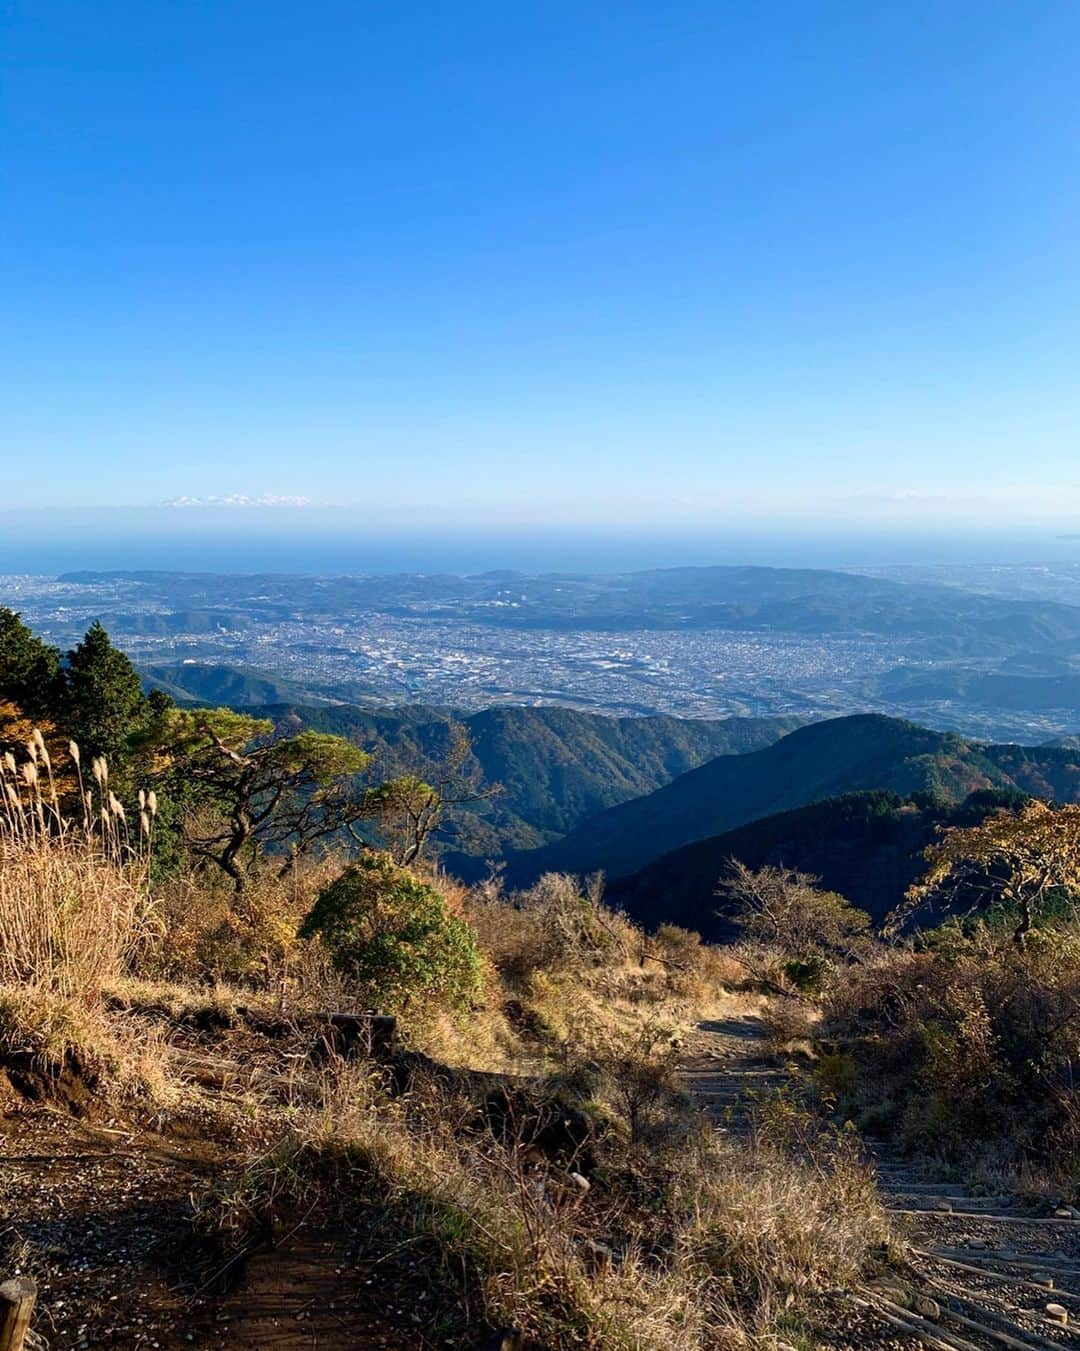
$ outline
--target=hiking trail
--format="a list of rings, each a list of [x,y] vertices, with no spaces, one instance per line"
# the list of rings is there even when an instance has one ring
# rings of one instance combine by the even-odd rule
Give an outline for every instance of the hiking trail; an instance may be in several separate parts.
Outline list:
[[[1058,1206],[1055,1211],[1014,1194],[959,1182],[934,1162],[905,1159],[887,1145],[868,1143],[880,1197],[897,1222],[906,1269],[846,1293],[853,1306],[871,1315],[891,1346],[949,1351],[1043,1351],[1080,1346],[1080,1211]],[[800,1071],[769,1054],[762,1024],[757,1014],[749,1012],[699,1023],[688,1037],[679,1080],[719,1131],[746,1139],[752,1133],[754,1107],[771,1093],[806,1082]]]

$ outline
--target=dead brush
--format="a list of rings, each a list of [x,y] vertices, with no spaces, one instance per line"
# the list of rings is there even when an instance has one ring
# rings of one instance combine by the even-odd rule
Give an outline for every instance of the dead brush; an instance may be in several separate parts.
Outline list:
[[[600,1206],[571,1178],[573,1163],[538,1163],[524,1122],[512,1122],[498,1138],[477,1128],[475,1103],[435,1080],[417,1081],[403,1098],[386,1098],[376,1075],[338,1063],[324,1082],[320,1103],[297,1108],[289,1134],[271,1151],[197,1203],[196,1222],[203,1235],[226,1234],[233,1254],[244,1252],[277,1226],[311,1213],[324,1223],[328,1207],[385,1241],[423,1253],[444,1312],[469,1328],[513,1326],[538,1345],[634,1351],[697,1351],[710,1345],[702,1287],[690,1269],[655,1261],[632,1238],[617,1252],[601,1241],[618,1219]]]
[[[1076,1143],[1080,1136],[1076,1067],[1080,1064],[1080,928],[1071,920],[1033,930],[1022,951],[1006,935],[983,921],[966,934],[957,926],[942,926],[925,950],[885,949],[830,994],[825,1007],[825,1032],[848,1049],[851,1081],[840,1105],[865,1127],[892,1132],[907,1149],[932,1151],[970,1170],[984,1163],[1057,1178],[1059,1188],[1075,1189]],[[886,1117],[878,1110],[884,1100],[892,1105]]]
[[[148,886],[156,803],[152,794],[141,796],[138,828],[131,834],[123,805],[109,787],[108,767],[102,759],[94,761],[91,786],[84,786],[78,749],[73,742],[69,751],[78,776],[81,819],[66,816],[58,796],[50,754],[39,731],[27,742],[27,757],[20,765],[9,751],[0,760],[0,1046],[10,1055],[29,1055],[36,1063],[56,1070],[74,1056],[90,1078],[105,1083],[125,1082],[148,1094],[163,1089],[154,1040],[141,1024],[108,1018],[103,1007],[103,990],[129,974],[140,954],[155,942],[160,932]]]
[[[568,875],[551,873],[543,875],[532,887],[507,896],[495,882],[475,888],[468,898],[464,908],[494,966],[512,987],[525,987],[536,973],[586,972],[608,968],[636,958],[642,942],[642,933],[626,916],[607,907],[603,901],[603,877],[600,873],[584,881]]]
[[[813,1038],[819,1015],[815,1006],[793,997],[771,999],[763,1005],[760,1017],[767,1051],[771,1056],[782,1056],[806,1045]]]
[[[674,1130],[682,1124],[682,1100],[674,1076],[680,1053],[672,1028],[661,1021],[649,1019],[635,1028],[627,1030],[604,1027],[595,1031],[591,1043],[582,1049],[598,1072],[600,1093],[612,1104],[615,1120],[623,1124],[628,1142],[633,1145],[670,1139]]]
[[[894,1238],[875,1188],[873,1174],[854,1135],[823,1128],[818,1119],[789,1101],[763,1108],[751,1142],[742,1144],[702,1131],[680,1153],[671,1202],[682,1220],[675,1239],[683,1261],[706,1268],[713,1297],[723,1311],[715,1316],[741,1329],[753,1344],[762,1344],[791,1311],[808,1307],[816,1294],[857,1280],[874,1261],[883,1259]]]

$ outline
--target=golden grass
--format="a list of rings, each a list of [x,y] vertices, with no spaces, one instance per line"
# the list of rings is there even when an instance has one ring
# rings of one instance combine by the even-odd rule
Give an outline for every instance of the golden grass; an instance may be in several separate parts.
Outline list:
[[[27,743],[27,759],[20,765],[9,752],[0,759],[0,1050],[52,1074],[73,1069],[104,1094],[120,1089],[140,1097],[167,1098],[160,1037],[140,1021],[109,1015],[102,998],[107,988],[127,976],[138,956],[158,933],[148,888],[152,819],[157,807],[153,797],[140,796],[140,824],[134,840],[129,834],[124,807],[108,785],[108,765],[95,760],[90,789],[78,778],[82,820],[71,820],[60,808],[49,751],[37,731]],[[79,768],[79,750],[72,742],[71,760]]]
[[[477,1127],[475,1110],[462,1091],[415,1081],[405,1097],[387,1098],[370,1072],[338,1065],[327,1074],[319,1102],[298,1105],[281,1143],[200,1202],[199,1225],[244,1247],[250,1232],[271,1217],[338,1210],[343,1218],[431,1256],[430,1276],[446,1307],[467,1307],[487,1327],[515,1326],[538,1345],[636,1351],[688,1351],[775,1346],[780,1324],[805,1311],[816,1293],[864,1276],[890,1236],[870,1175],[852,1139],[823,1132],[791,1109],[745,1145],[725,1141],[685,1116],[673,1125],[679,1145],[640,1156],[625,1155],[611,1137],[590,1191],[584,1193],[570,1177],[574,1160],[538,1159],[521,1134],[497,1137]]]
[[[832,1136],[804,1117],[804,1137],[798,1150],[788,1141],[771,1139],[766,1132],[746,1146],[712,1135],[684,1154],[681,1181],[687,1210],[677,1241],[684,1250],[684,1259],[707,1271],[710,1295],[750,1337],[766,1339],[791,1312],[806,1313],[814,1296],[832,1288],[856,1283],[874,1263],[884,1260],[894,1238],[876,1191],[873,1176],[854,1139]]]
[[[40,739],[28,743],[29,758],[19,767],[9,753],[0,763],[0,983],[47,989],[68,998],[95,996],[106,980],[120,975],[152,933],[153,922],[147,888],[149,848],[130,845],[122,805],[108,786],[107,771],[99,760],[95,765],[96,791],[83,794],[84,816],[81,825],[66,819],[58,804],[48,752]],[[150,818],[144,807],[148,832]]]
[[[47,1080],[71,1075],[92,1098],[118,1105],[122,1101],[160,1111],[179,1102],[179,1086],[168,1076],[165,1066],[165,1038],[162,1029],[141,1018],[108,1011],[104,1005],[62,995],[44,989],[0,986],[0,1056],[11,1068],[19,1066],[38,1072]],[[90,1105],[88,1097],[80,1106]]]

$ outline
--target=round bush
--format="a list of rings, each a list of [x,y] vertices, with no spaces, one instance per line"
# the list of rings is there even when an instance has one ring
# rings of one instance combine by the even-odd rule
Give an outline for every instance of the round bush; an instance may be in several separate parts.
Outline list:
[[[364,999],[388,1011],[398,1011],[419,998],[437,999],[453,1007],[466,1007],[479,996],[483,970],[474,932],[467,922],[451,913],[438,889],[393,862],[389,855],[373,853],[365,855],[320,892],[300,931],[303,937],[320,936],[338,970],[355,980]]]

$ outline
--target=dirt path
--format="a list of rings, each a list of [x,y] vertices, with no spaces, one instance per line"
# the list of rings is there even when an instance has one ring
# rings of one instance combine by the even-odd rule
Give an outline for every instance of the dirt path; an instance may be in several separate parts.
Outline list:
[[[193,1238],[190,1201],[241,1160],[245,1151],[203,1139],[164,1138],[121,1122],[96,1125],[10,1095],[0,1102],[0,1266],[4,1276],[31,1275],[40,1287],[33,1329],[51,1351],[179,1351],[190,1346],[314,1351],[428,1351],[442,1341],[429,1330],[430,1281],[419,1260],[407,1250],[387,1256],[348,1228],[313,1233],[285,1228],[270,1241],[253,1244],[248,1259],[235,1269]],[[224,1291],[220,1277],[228,1268],[237,1283]]]
[[[987,1195],[944,1178],[933,1167],[901,1159],[883,1147],[874,1152],[880,1195],[906,1235],[907,1272],[895,1282],[876,1282],[872,1288],[850,1292],[851,1301],[870,1317],[879,1335],[856,1344],[931,1348],[935,1351],[1050,1351],[1063,1347],[1080,1347],[1080,1215],[1046,1214],[1010,1195]],[[753,1013],[700,1023],[688,1039],[680,1079],[720,1131],[745,1135],[755,1100],[793,1081],[793,1076],[767,1054],[761,1023]],[[1066,1311],[1067,1325],[1054,1307]]]

